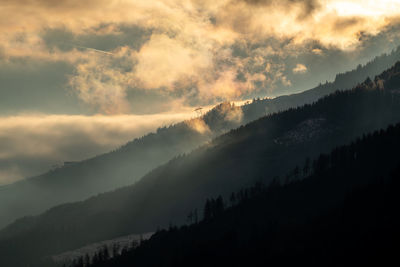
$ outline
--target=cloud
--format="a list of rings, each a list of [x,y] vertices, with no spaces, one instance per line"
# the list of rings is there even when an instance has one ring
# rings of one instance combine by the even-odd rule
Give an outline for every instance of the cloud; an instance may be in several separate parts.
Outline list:
[[[211,131],[207,124],[205,123],[203,119],[199,118],[194,118],[196,119],[186,120],[185,122],[189,127],[190,128],[195,131],[201,134],[203,134],[210,133]]]
[[[242,1],[246,3],[247,4],[258,6],[266,6],[269,8],[273,7],[278,5],[283,6],[287,9],[290,9],[295,8],[300,9],[299,17],[297,18],[302,19],[312,15],[319,7],[320,9],[320,2],[317,0],[239,0],[239,2]]]
[[[54,163],[85,158],[112,149],[133,138],[164,124],[188,118],[192,111],[188,106],[210,105],[220,101],[249,99],[259,96],[273,96],[310,88],[325,80],[332,80],[337,72],[353,68],[359,63],[365,63],[374,55],[389,51],[399,43],[400,2],[396,0],[369,1],[307,0],[105,0],[80,1],[76,0],[0,0],[0,113],[5,114],[31,114],[35,112],[81,114],[119,114],[115,116],[20,115],[0,118],[0,183],[42,172]],[[240,123],[242,114],[234,109],[226,109],[226,120]],[[200,132],[207,133],[207,125],[196,119],[188,125]],[[157,114],[165,111],[175,112],[177,116]],[[153,115],[122,115],[131,113],[153,113]]]
[[[287,38],[293,38],[298,42],[309,40],[319,40],[325,45],[342,46],[347,47],[358,43],[353,31],[342,32],[342,40],[336,40],[327,36],[334,34],[338,28],[333,26],[360,19],[356,30],[375,33],[390,24],[394,18],[399,16],[400,3],[396,0],[370,1],[366,4],[362,1],[310,0],[235,0],[210,1],[186,0],[157,0],[153,1],[137,0],[108,1],[100,0],[81,1],[71,0],[60,1],[16,0],[16,1],[0,1],[0,15],[13,14],[14,20],[0,20],[0,26],[3,30],[2,38],[8,39],[23,34],[30,38],[36,39],[36,32],[40,31],[45,27],[63,27],[76,34],[85,34],[94,33],[99,35],[118,33],[119,25],[135,25],[144,29],[152,29],[155,34],[166,33],[172,37],[183,38],[190,42],[190,38],[196,37],[205,37],[218,43],[224,45],[240,38],[246,37],[256,40],[270,37]]]
[[[242,121],[243,117],[243,113],[242,109],[235,106],[235,104],[230,104],[226,105],[227,104],[220,106],[222,107],[220,111],[224,116],[225,120],[232,122],[235,122],[239,124]]]
[[[296,73],[301,74],[307,72],[307,67],[305,65],[301,64],[297,64],[295,68],[293,68],[293,73]]]
[[[361,1],[313,0],[224,0],[219,1],[203,0],[114,0],[110,1],[100,0],[79,1],[75,0],[56,1],[46,0],[0,1],[0,38],[2,59],[9,60],[16,58],[33,58],[45,61],[64,61],[76,68],[68,83],[82,103],[90,107],[94,113],[115,114],[128,113],[132,111],[130,96],[135,92],[147,90],[157,91],[169,98],[183,99],[187,103],[205,104],[223,100],[238,100],[256,94],[261,90],[268,92],[291,87],[294,81],[289,72],[301,73],[286,67],[286,59],[310,51],[321,56],[324,49],[347,51],[353,51],[363,45],[366,39],[374,36],[399,23],[400,4],[397,0],[370,1],[365,4]],[[7,19],[10,13],[14,19]]]
[[[312,52],[313,53],[317,55],[322,55],[323,53],[322,49],[316,48],[315,48],[311,50]]]
[[[1,166],[0,169],[0,185],[4,184],[8,184],[13,182],[22,177],[23,177],[23,175],[20,169],[16,165],[4,164],[7,166]]]
[[[61,164],[65,161],[74,161],[83,159],[112,150],[136,137],[139,137],[163,125],[167,125],[187,119],[193,115],[192,110],[185,113],[142,115],[94,116],[68,115],[25,115],[0,117],[0,185],[25,177],[39,174],[49,169],[52,165]]]
[[[164,34],[152,35],[151,39],[139,50],[137,58],[138,63],[135,69],[135,75],[140,87],[151,89],[164,87],[173,90],[177,82],[182,82],[189,81],[205,69],[212,67],[212,56],[208,50],[199,44],[200,47],[193,47],[178,39],[172,38]]]
[[[76,73],[70,80],[71,87],[76,90],[80,99],[91,106],[95,110],[107,114],[120,114],[129,112],[129,104],[126,99],[126,91],[132,75],[132,69],[135,61],[129,49],[122,48],[111,55],[109,54],[98,53],[92,50],[92,56],[77,65],[76,69]]]

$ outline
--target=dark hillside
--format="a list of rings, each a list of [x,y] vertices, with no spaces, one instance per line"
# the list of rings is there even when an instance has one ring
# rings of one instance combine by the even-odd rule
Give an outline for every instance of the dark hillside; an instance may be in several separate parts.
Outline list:
[[[395,84],[400,68],[399,62],[383,76],[376,77],[373,81],[369,80],[353,89],[332,94],[311,105],[267,116],[223,135],[206,145],[187,155],[177,157],[166,164],[154,170],[134,185],[97,196],[82,202],[62,205],[54,208],[39,216],[23,218],[0,232],[0,264],[16,266],[24,266],[24,262],[32,262],[40,257],[56,254],[94,242],[134,233],[150,232],[160,227],[167,227],[170,223],[180,224],[185,222],[187,214],[195,208],[200,209],[207,198],[221,195],[225,198],[232,192],[258,181],[268,184],[276,177],[288,181],[296,173],[286,176],[288,171],[302,165],[306,158],[315,158],[321,153],[328,152],[339,145],[345,144],[364,134],[400,121],[400,85]],[[387,89],[383,87],[388,84],[392,85]]]
[[[251,103],[240,108],[226,103],[217,106],[201,118],[180,123],[167,127],[159,128],[156,133],[152,133],[136,139],[116,150],[75,164],[63,166],[39,176],[31,178],[9,185],[0,188],[0,229],[21,216],[38,214],[56,205],[69,202],[82,200],[94,195],[134,183],[151,170],[180,154],[187,153],[217,136],[242,125],[266,115],[311,103],[322,97],[339,89],[349,89],[369,77],[373,77],[391,66],[400,59],[400,48],[387,55],[381,55],[365,65],[346,73],[338,74],[334,82],[321,85],[313,89],[297,94],[279,97],[273,99],[255,100]]]
[[[400,263],[398,255],[400,231],[399,227],[400,217],[397,211],[400,203],[400,160],[397,156],[400,146],[400,124],[387,129],[367,135],[347,146],[338,147],[329,154],[322,155],[313,162],[311,174],[305,178],[299,178],[283,185],[275,182],[266,187],[259,184],[231,195],[231,207],[218,209],[212,216],[205,217],[201,222],[178,228],[174,227],[158,232],[138,247],[125,252],[113,259],[92,259],[90,264],[84,263],[90,267],[159,266],[312,266],[396,266]],[[217,201],[207,201],[205,209],[215,210]]]

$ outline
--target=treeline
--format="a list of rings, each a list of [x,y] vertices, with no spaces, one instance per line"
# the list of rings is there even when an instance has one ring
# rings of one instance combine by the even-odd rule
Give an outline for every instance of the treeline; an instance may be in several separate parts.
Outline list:
[[[336,146],[348,143],[358,136],[400,121],[400,95],[394,89],[400,87],[400,64],[387,71],[383,85],[390,84],[392,89],[371,89],[369,84],[362,84],[355,89],[335,93],[321,99],[313,104],[267,116],[225,134],[196,150],[155,169],[142,178],[137,184],[97,196],[82,202],[67,204],[56,207],[39,216],[21,219],[0,232],[0,265],[9,266],[17,266],[36,265],[42,267],[47,265],[37,262],[47,255],[56,255],[89,244],[133,233],[151,232],[158,228],[166,228],[170,222],[179,226],[187,220],[188,213],[195,208],[200,211],[207,197],[214,197],[220,195],[227,199],[231,193],[259,181],[269,184],[274,177],[279,176],[282,181],[296,180],[304,166],[306,157],[315,158],[321,153],[330,151]],[[283,175],[293,170],[287,179]],[[378,75],[377,80],[384,78]],[[310,169],[314,165],[310,162]],[[298,169],[293,169],[298,164]],[[114,177],[112,172],[109,177]]]
[[[0,198],[0,229],[18,218],[33,214],[39,214],[56,205],[82,200],[100,193],[112,190],[124,186],[130,185],[138,181],[148,172],[179,154],[186,153],[208,141],[215,136],[236,127],[247,123],[267,114],[284,110],[291,107],[297,107],[307,103],[311,103],[321,97],[337,90],[351,88],[368,76],[372,77],[390,66],[400,59],[400,50],[396,49],[392,54],[381,56],[371,62],[353,71],[343,74],[335,82],[322,85],[302,93],[270,99],[255,100],[251,104],[240,107],[228,107],[228,104],[220,105],[202,117],[210,131],[201,133],[196,132],[184,122],[161,128],[155,133],[151,133],[130,142],[116,150],[75,164],[54,169],[42,175],[30,178],[2,188]],[[242,120],[236,120],[241,116]]]
[[[309,90],[295,94],[281,96],[271,99],[253,99],[252,103],[242,107],[244,114],[244,118],[249,121],[259,118],[261,113],[266,115],[277,112],[311,103],[322,97],[334,92],[337,90],[343,90],[350,89],[362,82],[368,77],[372,78],[394,65],[398,61],[400,60],[400,46],[388,54],[383,54],[375,58],[364,65],[359,64],[356,69],[342,73],[337,74],[334,81],[321,84]]]
[[[393,65],[397,61],[400,59],[400,45],[390,53],[381,55],[376,57],[364,65],[359,64],[356,69],[343,73],[336,74],[335,83],[342,88],[345,88],[349,86],[349,83],[356,81],[361,81],[368,77],[373,77],[384,69],[386,69]]]
[[[227,201],[220,197],[206,201],[202,220],[180,227],[171,226],[168,230],[160,230],[148,240],[115,257],[95,262],[89,260],[85,264],[76,266],[104,267],[143,266],[306,266],[395,266],[399,265],[397,241],[400,235],[398,206],[400,202],[400,159],[398,155],[400,148],[400,124],[362,136],[349,145],[337,147],[328,154],[322,154],[312,161],[307,159],[302,167],[297,167],[290,172],[291,179],[284,182],[280,179],[275,179],[268,186],[260,182],[232,194]],[[293,173],[298,173],[296,180]]]

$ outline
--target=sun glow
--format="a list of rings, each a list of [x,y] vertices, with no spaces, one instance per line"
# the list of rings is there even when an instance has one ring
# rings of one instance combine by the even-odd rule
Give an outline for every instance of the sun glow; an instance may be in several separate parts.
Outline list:
[[[326,5],[328,11],[334,11],[340,16],[355,16],[366,17],[387,16],[385,17],[391,16],[400,15],[400,0],[383,0],[375,1],[371,0],[367,1],[354,1],[328,1]]]

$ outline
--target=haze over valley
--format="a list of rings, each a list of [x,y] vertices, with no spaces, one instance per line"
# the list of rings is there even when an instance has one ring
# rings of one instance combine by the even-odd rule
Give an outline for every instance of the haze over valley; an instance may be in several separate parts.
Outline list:
[[[397,156],[400,116],[400,1],[318,0],[224,0],[220,1],[176,0],[93,0],[87,1],[18,0],[0,2],[0,15],[7,19],[0,21],[0,265],[11,267],[218,266],[270,265],[291,266],[383,266],[396,261],[399,216],[395,212],[398,202],[400,160]]]

